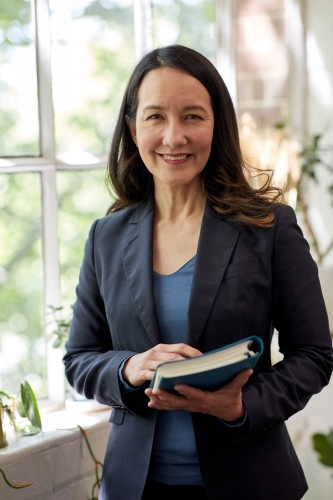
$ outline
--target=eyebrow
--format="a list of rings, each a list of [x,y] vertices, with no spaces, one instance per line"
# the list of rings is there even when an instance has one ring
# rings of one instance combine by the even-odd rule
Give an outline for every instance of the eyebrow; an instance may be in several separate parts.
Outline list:
[[[203,106],[194,104],[192,105],[188,105],[183,108],[182,107],[182,111],[191,111],[189,110],[197,111],[201,111],[207,113],[207,111]],[[144,107],[142,111],[153,110],[163,110],[163,108],[162,106],[154,105],[148,105]]]

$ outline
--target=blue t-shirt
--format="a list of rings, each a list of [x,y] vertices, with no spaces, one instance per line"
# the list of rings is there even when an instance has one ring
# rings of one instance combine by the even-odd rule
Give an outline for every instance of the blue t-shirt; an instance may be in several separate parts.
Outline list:
[[[150,466],[148,477],[154,480],[170,484],[181,484],[194,485],[203,484],[199,467],[191,413],[183,410],[176,410],[172,411],[158,411]],[[162,343],[171,344],[182,342],[186,342],[187,320],[187,315],[195,262],[195,256],[174,274],[162,275],[153,271],[153,281],[155,302]]]

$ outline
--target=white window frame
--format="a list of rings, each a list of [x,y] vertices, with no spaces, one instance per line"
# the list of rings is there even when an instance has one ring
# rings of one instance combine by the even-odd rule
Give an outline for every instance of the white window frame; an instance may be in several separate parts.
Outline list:
[[[52,97],[50,12],[48,0],[31,0],[32,10],[32,22],[34,26],[36,55],[40,138],[40,157],[24,157],[0,158],[0,173],[38,172],[41,176],[42,198],[42,233],[44,284],[44,334],[47,339],[57,325],[49,322],[49,305],[56,307],[61,305],[60,274],[57,217],[58,207],[56,183],[56,172],[63,170],[81,170],[104,169],[106,164],[106,155],[95,156],[95,163],[73,165],[57,159],[55,149],[54,116]],[[234,102],[236,102],[236,84],[234,54],[234,4],[232,0],[216,0],[217,38],[218,45],[217,54],[217,67],[222,74],[228,86]],[[151,0],[134,0],[134,20],[136,55],[137,60],[153,48],[152,27],[152,13]],[[60,405],[65,401],[65,383],[63,366],[61,360],[63,352],[59,349],[53,349],[51,340],[46,342],[47,395],[50,400]]]

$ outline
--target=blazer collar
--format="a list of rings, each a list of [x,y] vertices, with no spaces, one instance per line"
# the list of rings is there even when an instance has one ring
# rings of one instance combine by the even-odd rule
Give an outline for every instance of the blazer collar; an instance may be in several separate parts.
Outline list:
[[[207,202],[203,218],[197,253],[188,313],[188,320],[187,343],[196,347],[205,325],[229,261],[237,241],[239,232],[236,228],[223,221]],[[133,302],[142,323],[153,345],[157,345],[161,340],[156,312],[153,288],[153,258],[152,254],[154,211],[154,199],[150,198],[145,202],[141,203],[129,219],[131,225],[130,230],[122,241],[123,263]]]
[[[130,226],[130,230],[122,241],[122,249],[123,263],[132,299],[138,315],[153,345],[157,345],[161,340],[156,312],[153,288],[153,257],[152,253],[153,243],[154,203],[154,198],[150,198],[145,202],[140,203],[135,211],[129,219]]]
[[[239,235],[239,230],[225,222],[221,218],[212,208],[209,202],[207,202],[203,218],[199,240],[192,286],[188,314],[188,320],[187,343],[195,348],[205,326],[208,317],[235,246]]]

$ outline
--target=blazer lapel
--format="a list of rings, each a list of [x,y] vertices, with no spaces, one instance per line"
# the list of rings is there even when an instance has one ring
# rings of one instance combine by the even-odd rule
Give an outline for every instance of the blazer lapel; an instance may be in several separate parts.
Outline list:
[[[213,210],[208,202],[207,202],[202,224],[199,241],[194,274],[188,313],[188,320],[187,343],[195,348],[206,323],[208,317],[237,240],[239,232],[237,229],[221,220]]]
[[[154,206],[154,201],[151,197],[146,203],[142,203],[129,220],[129,222],[132,226],[128,234],[122,239],[122,247],[123,263],[127,280],[129,285],[131,296],[138,315],[153,345],[156,345],[161,342],[153,292],[152,249]]]

